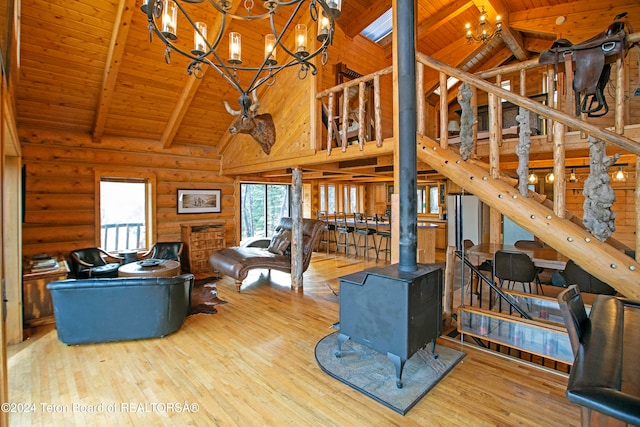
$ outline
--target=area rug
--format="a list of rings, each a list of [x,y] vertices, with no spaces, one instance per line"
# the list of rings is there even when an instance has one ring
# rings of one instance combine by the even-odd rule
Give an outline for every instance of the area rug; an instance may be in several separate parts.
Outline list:
[[[218,312],[215,306],[222,304],[226,304],[226,302],[218,297],[217,287],[216,284],[206,280],[197,280],[194,284],[191,294],[191,315],[202,313],[207,314],[213,314]]]
[[[402,388],[396,388],[396,378],[395,367],[386,355],[350,340],[342,344],[342,357],[336,357],[338,331],[319,340],[314,351],[317,363],[324,372],[395,411],[404,415],[464,357],[464,353],[444,346],[436,346],[437,359],[433,357],[430,344],[424,349],[419,350],[405,363],[402,375]]]

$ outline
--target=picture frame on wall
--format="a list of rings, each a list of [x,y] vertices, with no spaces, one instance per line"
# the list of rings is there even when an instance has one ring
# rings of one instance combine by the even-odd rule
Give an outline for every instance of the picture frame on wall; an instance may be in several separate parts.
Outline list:
[[[221,212],[221,190],[217,189],[177,189],[177,213],[180,214],[207,213],[217,213]]]

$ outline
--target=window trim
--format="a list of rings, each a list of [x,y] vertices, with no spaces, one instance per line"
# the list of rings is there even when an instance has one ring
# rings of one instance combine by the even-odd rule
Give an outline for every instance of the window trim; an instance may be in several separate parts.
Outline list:
[[[101,198],[100,189],[102,180],[117,180],[121,181],[132,180],[142,180],[146,182],[147,186],[147,204],[146,220],[147,224],[146,237],[146,249],[150,248],[153,242],[157,241],[156,199],[157,178],[155,174],[144,171],[130,170],[126,171],[99,169],[95,169],[94,174],[94,243],[96,247],[100,246],[101,233],[100,214],[100,202]]]

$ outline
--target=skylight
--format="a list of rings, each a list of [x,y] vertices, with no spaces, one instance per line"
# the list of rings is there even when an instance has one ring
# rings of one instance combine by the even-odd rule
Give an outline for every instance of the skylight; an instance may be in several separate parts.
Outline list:
[[[361,32],[361,34],[374,42],[378,42],[379,41],[386,36],[391,33],[392,29],[392,9],[390,8]]]

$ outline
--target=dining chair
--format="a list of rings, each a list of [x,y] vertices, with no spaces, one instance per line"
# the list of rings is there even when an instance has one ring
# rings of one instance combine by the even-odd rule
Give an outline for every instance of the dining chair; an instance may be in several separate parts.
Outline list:
[[[355,249],[356,257],[358,254],[358,250],[363,249],[363,255],[367,260],[369,257],[369,251],[372,250],[377,251],[375,240],[376,229],[369,227],[367,215],[364,213],[353,213],[354,221],[354,227]]]
[[[566,265],[564,271],[561,272],[567,286],[573,285],[577,285],[581,293],[582,292],[596,294],[615,295],[616,291],[614,288],[587,272],[579,266],[572,260],[569,260]]]
[[[530,286],[528,293],[532,293],[532,284],[534,284],[536,289],[536,293],[541,290],[538,278],[538,270],[530,257],[524,252],[504,250],[497,250],[494,255],[493,265],[494,269],[493,276],[499,280],[500,287],[503,287],[506,281],[507,288],[513,288],[517,282],[522,284],[523,292],[527,292],[526,285]]]
[[[544,246],[545,245],[541,242],[536,240],[518,240],[514,242],[514,246],[518,248],[543,248]]]
[[[374,217],[375,224],[376,234],[379,238],[378,245],[376,253],[376,259],[379,259],[380,252],[383,252],[385,256],[385,261],[387,261],[387,255],[391,258],[391,221],[389,216],[389,222],[388,226],[382,225],[380,223],[382,219],[377,216],[377,213]],[[384,250],[382,247],[384,242]]]
[[[334,212],[334,220],[336,236],[336,255],[340,248],[344,248],[345,252],[345,256],[348,256],[349,246],[355,247],[354,227],[348,224],[347,225],[346,214],[345,212]],[[356,255],[357,257],[357,250]]]
[[[544,248],[544,244],[538,240],[518,240],[513,243],[516,248],[525,249],[529,248],[531,249],[540,248]],[[538,279],[539,283],[543,283],[539,275],[546,270],[542,267],[536,267],[538,272]]]

